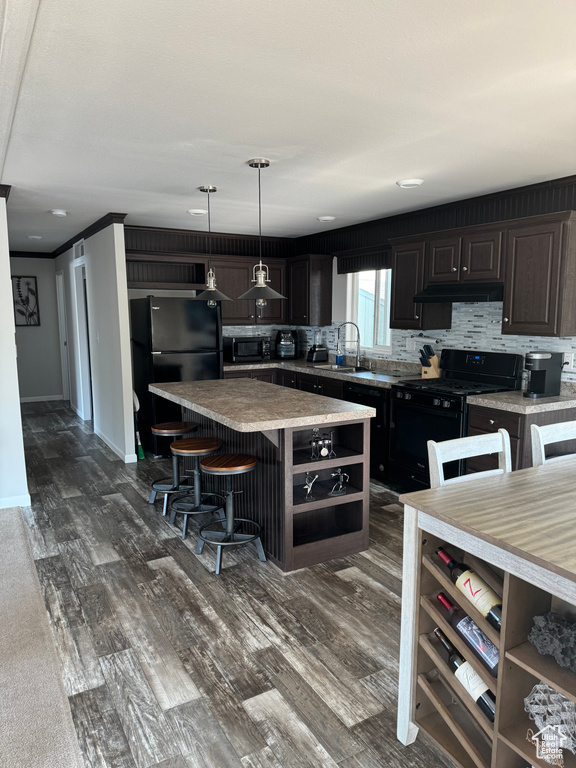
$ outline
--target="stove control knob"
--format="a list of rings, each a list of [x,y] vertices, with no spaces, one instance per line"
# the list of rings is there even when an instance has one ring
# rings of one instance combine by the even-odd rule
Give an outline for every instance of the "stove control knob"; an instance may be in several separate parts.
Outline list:
[[[399,399],[403,399],[404,397],[404,393],[400,391],[397,391],[396,394],[396,398]]]
[[[434,398],[433,401],[433,405],[436,406],[440,406],[441,404],[441,400],[438,398]]]
[[[451,406],[451,402],[448,400],[443,400],[442,403],[442,407],[447,408],[448,408]]]
[[[407,392],[404,397],[405,397],[406,400],[408,400],[412,399],[412,394]]]

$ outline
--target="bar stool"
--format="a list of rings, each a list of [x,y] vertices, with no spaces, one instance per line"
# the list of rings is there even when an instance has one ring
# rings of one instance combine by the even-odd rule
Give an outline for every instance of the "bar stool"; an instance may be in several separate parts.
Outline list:
[[[193,487],[186,492],[172,498],[170,502],[170,523],[174,525],[176,514],[182,514],[184,518],[182,529],[182,539],[186,538],[189,516],[210,512],[214,512],[223,507],[224,498],[221,494],[209,493],[202,493],[201,484],[200,459],[210,456],[220,450],[222,443],[218,438],[189,438],[172,442],[170,447],[173,461],[173,476],[179,483],[179,456],[193,458]],[[204,497],[218,497],[222,503],[215,505],[209,505],[202,502]]]
[[[258,463],[258,458],[250,455],[242,454],[223,454],[203,459],[200,463],[202,471],[207,474],[226,477],[225,512],[226,510],[225,529],[221,530],[224,521],[213,521],[202,526],[199,532],[199,539],[195,553],[201,554],[206,543],[216,546],[217,551],[215,575],[220,574],[222,559],[223,547],[238,546],[254,542],[260,560],[265,562],[266,558],[260,537],[261,526],[253,520],[234,517],[233,497],[235,492],[232,488],[232,475],[247,473],[253,471]]]
[[[151,428],[152,434],[164,437],[172,437],[177,440],[188,434],[192,433],[198,429],[198,424],[193,422],[167,422],[154,425]],[[175,483],[175,475],[171,478],[162,478],[153,482],[151,488],[152,488],[149,500],[150,505],[154,503],[158,493],[164,493],[163,516],[167,515],[167,506],[169,494],[183,490],[189,487],[186,483]]]

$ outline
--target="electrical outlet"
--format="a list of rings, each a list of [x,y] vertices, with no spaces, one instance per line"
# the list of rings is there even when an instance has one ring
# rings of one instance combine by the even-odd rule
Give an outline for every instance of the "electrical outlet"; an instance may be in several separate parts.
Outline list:
[[[574,363],[574,354],[572,353],[563,353],[563,357],[564,369],[568,369],[569,370],[573,369]]]
[[[410,337],[406,339],[406,350],[409,351],[415,351],[416,349],[416,339]]]

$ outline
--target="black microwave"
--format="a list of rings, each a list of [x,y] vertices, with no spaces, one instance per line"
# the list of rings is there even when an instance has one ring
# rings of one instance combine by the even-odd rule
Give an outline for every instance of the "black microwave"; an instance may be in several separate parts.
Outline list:
[[[270,360],[271,356],[271,336],[246,336],[244,337],[223,337],[224,361],[233,363],[244,362],[263,361]]]

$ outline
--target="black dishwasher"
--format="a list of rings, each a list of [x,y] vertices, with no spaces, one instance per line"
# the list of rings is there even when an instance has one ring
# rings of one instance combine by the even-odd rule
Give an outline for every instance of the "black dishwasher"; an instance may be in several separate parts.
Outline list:
[[[386,484],[388,476],[388,415],[389,389],[369,386],[360,384],[344,383],[343,400],[371,407],[376,410],[376,416],[370,420],[370,477]]]

